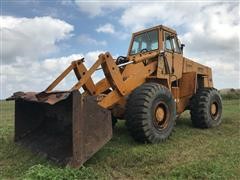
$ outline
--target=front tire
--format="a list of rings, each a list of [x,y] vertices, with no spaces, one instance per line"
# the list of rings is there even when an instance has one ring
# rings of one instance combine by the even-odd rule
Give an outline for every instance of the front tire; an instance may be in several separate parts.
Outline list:
[[[217,90],[213,88],[202,88],[204,89],[199,89],[195,95],[193,96],[191,101],[190,108],[191,119],[194,126],[200,128],[209,128],[218,126],[221,122],[222,108],[222,102],[221,97]]]
[[[176,105],[172,95],[170,91],[165,87],[159,84],[155,83],[145,83],[133,91],[130,95],[127,102],[126,109],[126,124],[129,131],[132,136],[135,140],[140,142],[157,143],[164,141],[169,137],[172,132],[173,128],[175,124],[176,110]]]

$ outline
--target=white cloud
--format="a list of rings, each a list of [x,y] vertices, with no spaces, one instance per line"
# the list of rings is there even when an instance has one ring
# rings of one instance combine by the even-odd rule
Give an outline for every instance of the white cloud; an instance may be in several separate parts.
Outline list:
[[[85,1],[81,1],[75,0],[75,4],[78,6],[79,10],[85,13],[89,16],[91,17],[102,16],[108,14],[113,11],[118,9],[125,8],[129,1],[128,0],[124,1],[120,1],[104,0]]]
[[[125,9],[125,10],[122,14],[119,20],[119,23],[125,27],[133,31],[134,31],[149,27],[149,26],[163,24],[167,26],[174,27],[189,23],[193,22],[188,20],[192,20],[198,13],[201,9],[201,8],[209,6],[208,5],[208,3],[201,3],[197,2],[195,3],[187,2],[189,3],[183,2],[168,2],[170,3],[162,2],[153,2],[153,3],[146,4],[148,3],[142,3],[136,4]]]
[[[240,26],[239,25],[239,16],[237,15],[239,10],[239,5],[232,3],[207,3],[167,3],[141,4],[127,8],[125,10],[121,16],[119,23],[123,25],[127,29],[134,31],[143,29],[148,27],[155,26],[159,24],[163,24],[174,28],[180,31],[181,29],[180,35],[184,41],[191,44],[192,49],[190,50],[195,50],[199,51],[199,47],[203,48],[206,51],[206,47],[210,47],[210,49],[229,48],[236,47],[238,43],[239,39]],[[133,13],[140,11],[142,13]],[[209,46],[206,46],[207,43]]]
[[[239,40],[239,35],[240,29],[239,22],[239,18],[236,14],[238,13],[238,7],[230,4],[220,4],[213,6],[209,6],[201,10],[201,13],[194,16],[195,21],[188,25],[188,32],[182,35],[183,40],[191,44],[191,50],[206,50],[206,47],[210,47],[210,50],[223,49],[221,50],[237,48]],[[197,41],[199,43],[193,43]]]
[[[100,32],[114,34],[115,32],[115,30],[113,25],[109,23],[106,24],[101,26],[100,26],[95,30],[98,32]]]
[[[47,16],[45,17],[23,18],[14,17],[10,16],[0,16],[1,25],[0,28],[1,37],[0,42],[2,44],[1,55],[0,89],[0,98],[5,97],[14,91],[21,90],[27,90],[39,88],[39,84],[47,82],[52,76],[46,66],[47,61],[39,62],[40,59],[45,56],[58,50],[58,42],[67,38],[71,36],[71,32],[73,31],[74,27],[68,23],[64,21]],[[53,67],[53,71],[60,67]]]
[[[116,31],[114,26],[112,24],[108,23],[104,25],[100,25],[96,30],[96,32],[100,33],[104,33],[114,35],[114,38],[117,38],[121,40],[125,40],[130,38],[131,34],[130,32],[125,32],[123,29]]]
[[[34,58],[34,59],[38,58],[42,55],[46,55],[53,52],[57,50],[57,46],[56,43],[61,40],[68,38],[72,34],[69,34],[73,31],[74,27],[64,21],[50,17],[21,18],[14,17],[10,16],[0,16],[1,25],[0,29],[1,37],[1,41],[3,48],[1,54],[2,61],[4,64],[14,62],[19,58],[24,59],[30,59]]]
[[[0,86],[2,90],[0,94],[0,98],[5,98],[9,96],[14,92],[18,91],[22,91],[26,92],[30,91],[34,91],[38,92],[43,90],[59,75],[70,65],[73,60],[77,60],[83,57],[85,58],[85,64],[88,69],[97,59],[99,54],[104,52],[102,51],[92,51],[85,54],[74,54],[67,56],[55,58],[49,58],[42,61],[37,61],[27,62],[22,59],[18,59],[17,63],[11,64],[6,64],[2,65],[3,72],[0,75],[1,80],[0,82]],[[75,76],[72,71],[60,84],[57,88],[59,90],[69,90],[77,81]],[[92,76],[95,82],[99,80],[103,76],[99,71]]]
[[[3,71],[3,77],[7,77],[5,78],[4,78],[0,85],[3,89],[1,96],[1,98],[5,98],[10,95],[14,92],[19,91],[39,91],[43,90],[58,76],[66,67],[70,65],[71,60],[80,58],[84,55],[79,54],[75,54],[73,55],[68,57],[64,57],[52,59],[46,59],[42,61],[24,61],[24,59],[18,59],[18,61],[13,64],[8,64],[2,65]]]
[[[1,27],[0,29],[2,34],[1,39],[3,46],[1,53],[0,92],[0,98],[5,98],[9,96],[14,92],[19,91],[41,91],[45,89],[66,67],[70,65],[71,61],[85,57],[85,63],[87,67],[94,63],[101,51],[96,51],[83,54],[73,54],[69,56],[56,58],[50,58],[42,60],[45,55],[54,52],[58,47],[57,42],[64,39],[68,38],[73,30],[73,26],[63,21],[49,17],[19,18],[7,16],[0,16],[1,23]],[[72,72],[61,84],[58,88],[67,90],[76,83],[76,76],[75,78]],[[106,41],[97,41],[87,36],[81,36],[79,40],[84,40],[83,44],[88,43],[92,45],[106,45]],[[95,81],[100,78],[100,74],[96,73],[93,77]]]
[[[89,45],[93,46],[91,45],[98,46],[106,46],[107,44],[107,42],[103,40],[104,41],[99,41],[91,37],[87,34],[80,34],[82,35],[78,36],[78,42],[84,45],[85,44]]]

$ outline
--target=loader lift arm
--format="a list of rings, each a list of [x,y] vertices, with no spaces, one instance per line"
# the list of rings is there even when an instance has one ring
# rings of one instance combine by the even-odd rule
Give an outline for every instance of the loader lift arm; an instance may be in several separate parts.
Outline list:
[[[147,58],[143,57],[146,56],[150,59],[157,56],[156,52],[152,54],[147,53],[143,53],[141,58],[134,62],[127,63],[128,65],[121,72],[118,66],[112,57],[108,52],[104,54],[100,54],[97,61],[87,70],[84,64],[83,65],[84,60],[83,58],[79,60],[72,61],[71,65],[64,70],[45,90],[37,95],[39,99],[44,99],[45,102],[51,102],[52,104],[57,102],[63,99],[59,98],[54,102],[47,97],[51,98],[51,94],[59,93],[56,91],[51,91],[73,70],[78,80],[78,81],[71,89],[65,92],[69,92],[83,88],[84,92],[83,95],[99,96],[98,100],[99,100],[98,104],[104,108],[108,108],[112,106],[116,103],[124,99],[125,96],[138,86],[145,82],[145,79],[156,71],[157,62],[153,61],[146,65],[141,62]],[[91,77],[96,70],[97,70],[100,65],[106,77],[95,84],[94,83]]]

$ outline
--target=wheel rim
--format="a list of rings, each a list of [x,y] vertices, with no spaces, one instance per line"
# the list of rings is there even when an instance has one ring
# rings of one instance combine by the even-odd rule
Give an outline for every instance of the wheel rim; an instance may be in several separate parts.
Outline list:
[[[156,128],[161,130],[166,128],[168,124],[169,114],[167,105],[163,102],[159,102],[156,106],[155,108],[154,115],[154,123],[153,123]]]
[[[212,102],[211,106],[210,107],[210,113],[214,121],[215,120],[217,119],[218,111],[218,106],[217,102]]]

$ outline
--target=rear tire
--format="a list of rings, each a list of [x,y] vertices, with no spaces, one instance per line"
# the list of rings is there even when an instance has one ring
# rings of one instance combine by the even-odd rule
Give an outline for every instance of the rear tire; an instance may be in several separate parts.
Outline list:
[[[190,107],[191,121],[192,119],[193,126],[200,128],[209,128],[218,126],[221,122],[222,108],[222,102],[221,97],[217,90],[213,88],[202,88],[204,89],[199,89],[196,94],[192,97]]]
[[[155,83],[145,83],[133,91],[130,95],[127,101],[125,116],[126,122],[127,127],[130,133],[135,140],[141,142],[155,143],[159,143],[166,140],[170,135],[173,129],[175,123],[176,111],[176,105],[171,93],[167,88],[159,84]]]

